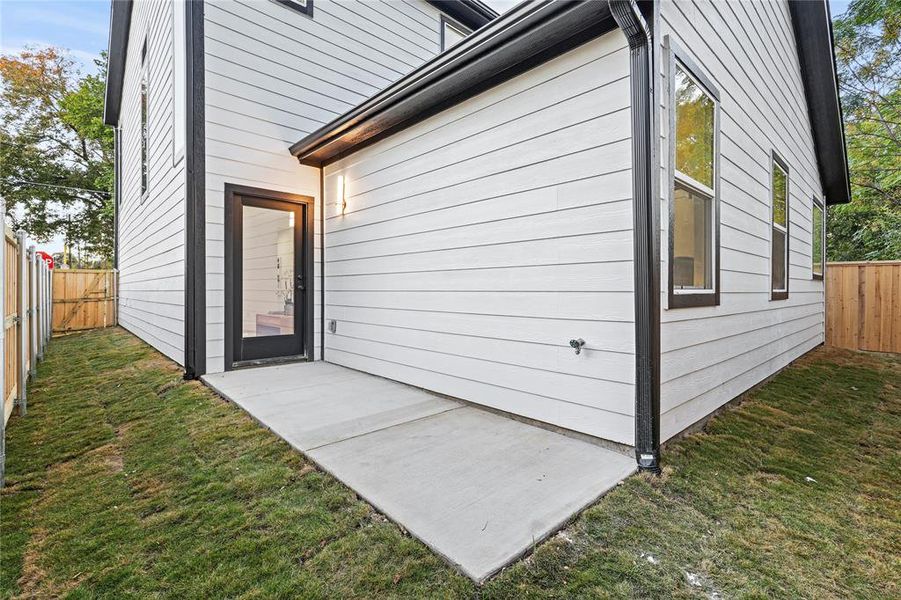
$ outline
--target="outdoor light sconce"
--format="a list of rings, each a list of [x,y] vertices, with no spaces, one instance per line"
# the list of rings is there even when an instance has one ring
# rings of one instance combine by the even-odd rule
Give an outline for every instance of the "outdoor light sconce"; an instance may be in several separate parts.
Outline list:
[[[345,176],[339,176],[338,181],[338,196],[339,200],[338,204],[340,208],[340,214],[344,215],[346,210],[347,204],[345,193],[346,187]]]

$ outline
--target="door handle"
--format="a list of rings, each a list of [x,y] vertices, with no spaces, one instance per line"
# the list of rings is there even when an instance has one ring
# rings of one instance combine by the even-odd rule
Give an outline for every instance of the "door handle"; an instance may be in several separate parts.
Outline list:
[[[303,276],[298,274],[297,279],[296,289],[300,290],[304,290]]]

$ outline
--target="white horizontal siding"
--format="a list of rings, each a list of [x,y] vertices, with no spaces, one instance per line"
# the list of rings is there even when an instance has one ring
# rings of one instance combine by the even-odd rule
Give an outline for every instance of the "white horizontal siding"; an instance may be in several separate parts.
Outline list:
[[[670,35],[716,85],[721,97],[720,205],[721,209],[721,306],[663,310],[661,380],[662,439],[667,439],[761,381],[824,340],[823,283],[811,278],[811,197],[822,197],[800,70],[788,7],[784,2],[699,2],[661,2],[661,57],[663,35]],[[790,166],[790,299],[770,302],[770,152],[774,149]],[[668,114],[664,93],[661,148],[668,148],[667,134]],[[663,91],[668,88],[662,58],[659,72]],[[668,190],[665,153],[662,190]],[[666,257],[664,253],[663,287],[666,291]],[[663,197],[662,215],[668,214],[667,198]],[[662,248],[667,248],[665,225]]]
[[[119,200],[119,323],[177,362],[183,363],[184,335],[184,204],[183,144],[184,130],[175,131],[173,121],[174,91],[173,3],[158,0],[135,3],[132,16],[122,99],[120,123],[122,139],[121,156],[122,196]],[[146,38],[147,46],[146,65],[149,97],[148,190],[146,197],[141,197],[140,130],[140,111],[141,51]],[[179,152],[177,158],[172,147],[177,139]]]
[[[439,11],[422,0],[399,2],[339,2],[316,0],[312,18],[268,0],[216,0],[205,3],[206,129],[207,266],[207,372],[224,370],[224,184],[239,184],[315,197],[314,316],[314,355],[321,358],[320,263],[319,170],[298,165],[287,147],[385,87],[436,54],[439,49]]]
[[[337,320],[337,332],[326,334],[326,360],[627,445],[634,441],[634,329],[628,48],[619,30],[604,36],[325,168],[326,318]],[[585,338],[587,348],[578,357],[569,346],[570,338]],[[340,214],[338,194],[343,185],[347,208]]]

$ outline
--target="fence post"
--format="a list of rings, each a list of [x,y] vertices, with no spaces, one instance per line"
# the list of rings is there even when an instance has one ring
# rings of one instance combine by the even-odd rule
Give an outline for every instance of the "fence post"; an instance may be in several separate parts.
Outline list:
[[[29,295],[29,306],[30,328],[30,377],[34,378],[36,375],[38,355],[38,317],[36,304],[37,296],[36,266],[35,259],[34,246],[28,247],[28,265],[29,275],[28,279]]]
[[[45,263],[46,269],[46,299],[45,303],[46,309],[46,321],[47,325],[46,330],[46,342],[48,347],[52,336],[52,272],[50,268],[49,263]]]
[[[42,266],[43,300],[42,307],[44,311],[44,333],[43,338],[45,353],[49,344],[50,336],[49,325],[50,327],[50,321],[49,317],[50,313],[50,295],[49,291],[50,287],[49,276],[50,272],[49,265],[43,258],[41,261]]]
[[[2,242],[0,246],[0,273],[2,277],[3,284],[0,288],[0,305],[2,305],[3,325],[0,334],[0,357],[2,357],[2,367],[0,367],[0,488],[4,488],[5,474],[5,440],[6,410],[6,392],[5,367],[9,359],[6,354],[6,307],[5,302],[7,295],[6,287],[9,283],[8,274],[6,269],[7,265],[5,253],[7,244],[6,231],[6,226],[4,222],[0,227],[3,231]],[[0,202],[4,209],[6,205]]]
[[[28,280],[26,266],[25,233],[22,229],[17,234],[18,256],[18,284],[17,313],[19,317],[18,330],[18,349],[19,359],[18,363],[17,384],[18,397],[16,402],[20,415],[24,415],[27,409],[27,389],[26,385],[28,376],[28,350],[30,323],[30,318],[28,312]]]

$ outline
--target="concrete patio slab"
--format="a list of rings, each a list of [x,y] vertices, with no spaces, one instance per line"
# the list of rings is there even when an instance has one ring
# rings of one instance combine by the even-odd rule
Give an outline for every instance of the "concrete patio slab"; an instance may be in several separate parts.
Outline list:
[[[481,581],[532,548],[635,469],[634,458],[590,443],[440,397],[413,387],[322,362],[253,369],[205,376],[203,380],[316,462],[475,581]]]

